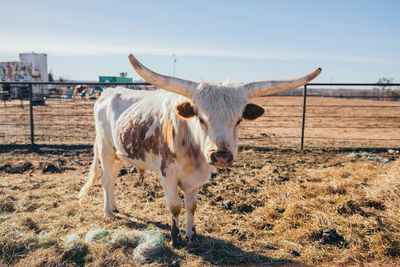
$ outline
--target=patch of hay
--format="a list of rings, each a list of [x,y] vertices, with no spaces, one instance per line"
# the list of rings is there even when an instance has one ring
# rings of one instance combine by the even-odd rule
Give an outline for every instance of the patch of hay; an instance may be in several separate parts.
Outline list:
[[[94,230],[91,230],[86,234],[85,239],[85,243],[87,243],[99,241],[106,239],[107,239],[108,235],[109,237],[110,232],[104,229],[98,229]]]
[[[142,262],[147,263],[156,261],[162,258],[166,251],[163,244],[165,240],[164,236],[159,230],[135,231],[109,231],[105,229],[92,229],[85,235],[84,242],[85,244],[96,243],[107,243],[113,250],[122,247],[129,247],[134,248],[133,255],[134,258]],[[71,249],[81,242],[78,234],[73,233],[63,238],[64,242],[69,249]]]
[[[145,231],[140,241],[140,243],[135,249],[133,254],[135,258],[141,261],[146,263],[153,262],[159,260],[166,251],[163,245],[164,241],[164,236],[161,232],[157,231]]]
[[[67,248],[73,246],[79,242],[80,242],[80,238],[78,234],[77,233],[74,233],[70,234],[63,239],[64,243],[65,244]]]
[[[112,231],[112,232],[109,239],[109,243],[113,249],[115,249],[121,247],[130,247],[134,248],[138,246],[140,240],[142,235],[135,231],[128,232],[116,231]]]
[[[51,246],[55,244],[55,241],[51,239],[47,236],[43,234],[37,235],[33,235],[23,236],[19,233],[14,233],[9,236],[5,236],[0,239],[0,258],[8,264],[16,261],[25,256],[29,252],[34,251],[40,248],[46,248]]]

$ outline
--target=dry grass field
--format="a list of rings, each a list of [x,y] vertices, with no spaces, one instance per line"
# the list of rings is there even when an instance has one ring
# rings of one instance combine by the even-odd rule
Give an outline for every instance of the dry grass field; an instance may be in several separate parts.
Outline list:
[[[17,151],[0,154],[0,265],[29,266],[118,266],[143,265],[134,256],[134,246],[128,243],[112,246],[104,242],[90,243],[79,242],[69,247],[64,239],[75,232],[82,240],[90,229],[102,229],[124,231],[158,229],[166,236],[162,255],[154,259],[153,265],[172,265],[191,266],[257,264],[264,265],[334,265],[395,266],[400,264],[400,223],[398,209],[400,205],[400,155],[394,151],[377,153],[358,153],[312,150],[304,152],[288,149],[271,149],[248,146],[241,149],[240,157],[233,167],[219,170],[211,182],[201,189],[196,217],[199,237],[196,243],[179,249],[170,248],[169,241],[170,216],[164,203],[163,193],[155,173],[147,173],[143,185],[137,183],[137,174],[128,173],[118,178],[116,193],[117,203],[121,212],[114,220],[104,220],[102,216],[102,188],[98,184],[81,207],[78,202],[77,194],[86,177],[91,155],[91,151],[56,151],[36,153]]]
[[[356,151],[325,149],[330,146],[360,146],[399,147],[398,129],[339,128],[335,129],[329,127],[400,126],[400,119],[382,119],[365,117],[395,116],[400,103],[394,102],[336,99],[310,98],[307,125],[306,134],[310,136],[329,137],[348,139],[389,139],[383,143],[372,140],[360,141],[354,140],[306,139],[306,145],[325,148],[301,151],[287,147],[299,146],[301,111],[301,99],[293,97],[256,99],[266,108],[266,114],[260,121],[243,123],[239,157],[232,167],[218,170],[210,183],[201,188],[196,216],[198,241],[174,250],[169,244],[170,215],[166,207],[157,174],[150,172],[146,173],[144,183],[138,185],[138,175],[127,168],[117,180],[116,197],[120,213],[113,220],[104,220],[102,216],[102,188],[98,184],[81,206],[76,195],[85,181],[92,154],[91,150],[42,150],[35,152],[20,150],[0,152],[0,266],[142,266],[143,262],[135,258],[135,244],[128,242],[113,244],[101,241],[87,243],[83,241],[87,232],[96,228],[122,232],[158,230],[165,236],[162,253],[147,263],[156,266],[259,265],[400,266],[400,155],[397,149]],[[71,132],[77,136],[63,139],[65,143],[88,143],[94,135],[90,110],[92,102],[86,101],[52,109],[48,106],[34,108],[49,115],[36,130],[55,135],[53,141],[61,142],[56,137]],[[24,115],[16,106],[14,111],[7,110],[7,118],[11,123]],[[76,235],[81,241],[72,243],[65,240]],[[321,119],[321,115],[345,117]],[[321,108],[311,105],[325,105],[330,107]],[[79,123],[79,127],[73,126],[71,122]],[[338,107],[344,105],[353,106],[348,108]],[[362,118],[346,118],[354,115]],[[83,118],[76,114],[86,114]],[[381,108],[387,105],[394,108]],[[49,141],[47,136],[42,141]]]
[[[307,106],[305,134],[305,147],[400,147],[400,138],[399,134],[400,126],[400,102],[333,98],[309,97],[307,101]],[[244,122],[242,133],[244,143],[252,142],[256,144],[281,147],[299,147],[301,133],[302,97],[260,97],[254,102],[264,107],[266,111],[263,117],[253,122]]]

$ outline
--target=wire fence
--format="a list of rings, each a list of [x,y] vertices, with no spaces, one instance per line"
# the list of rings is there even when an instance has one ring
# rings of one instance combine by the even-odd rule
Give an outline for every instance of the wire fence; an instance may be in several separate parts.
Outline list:
[[[263,106],[266,111],[264,116],[255,121],[245,122],[241,125],[241,134],[240,143],[246,145],[296,147],[341,147],[366,147],[370,148],[379,147],[400,147],[400,101],[391,94],[387,96],[386,91],[399,91],[387,88],[400,87],[400,84],[385,85],[384,89],[376,89],[381,84],[309,84],[288,94],[256,98],[254,102]],[[125,85],[134,90],[144,90],[153,89],[148,83],[84,83],[62,83],[48,82],[20,83],[0,82],[0,98],[2,102],[0,106],[0,147],[6,145],[90,145],[94,142],[95,132],[93,114],[93,106],[95,101],[106,86]],[[335,92],[340,87],[340,96]],[[368,90],[375,91],[372,95]],[[376,99],[370,96],[375,95]]]

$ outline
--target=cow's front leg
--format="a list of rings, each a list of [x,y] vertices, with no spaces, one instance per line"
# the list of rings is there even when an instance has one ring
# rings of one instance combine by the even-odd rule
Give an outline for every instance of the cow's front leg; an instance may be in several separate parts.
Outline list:
[[[161,183],[164,189],[166,202],[172,216],[171,235],[172,244],[175,248],[179,246],[179,238],[180,234],[179,225],[179,216],[182,206],[181,202],[182,202],[178,192],[177,184],[174,179],[170,179],[170,177],[161,177]]]
[[[196,208],[197,197],[198,193],[198,189],[188,192],[184,192],[185,201],[186,219],[186,234],[189,242],[192,242],[196,236],[195,226],[194,221],[194,216]]]
[[[120,161],[116,160],[114,160],[114,163],[112,177],[112,183],[113,187],[112,198],[110,198],[110,202],[113,213],[119,213],[119,211],[116,204],[114,191],[116,178],[117,177],[119,172],[122,167],[122,165]],[[114,154],[114,159],[116,158]]]

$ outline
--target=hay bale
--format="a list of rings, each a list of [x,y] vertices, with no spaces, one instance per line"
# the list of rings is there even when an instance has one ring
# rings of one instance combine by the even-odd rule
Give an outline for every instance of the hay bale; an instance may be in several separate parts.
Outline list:
[[[133,257],[145,263],[153,262],[159,260],[165,252],[165,249],[163,245],[164,241],[164,235],[159,231],[145,231],[143,234],[143,238],[141,239],[139,244],[134,250]]]
[[[114,231],[110,234],[108,242],[113,249],[115,249],[121,247],[130,247],[134,248],[137,247],[141,239],[143,238],[142,233],[138,231],[128,232],[116,231]]]
[[[147,263],[158,261],[164,256],[166,251],[163,245],[165,239],[163,234],[159,230],[139,231],[129,231],[125,232],[121,231],[109,231],[105,229],[93,229],[86,233],[84,240],[84,243],[103,242],[107,243],[112,249],[123,247],[130,247],[134,248],[133,255],[134,258],[142,262]],[[66,246],[70,249],[75,247],[81,243],[80,236],[74,232],[63,239]]]
[[[70,234],[63,239],[64,242],[67,248],[69,248],[75,245],[79,242],[80,242],[80,238],[78,234],[77,233],[74,233]]]
[[[85,239],[85,243],[87,243],[99,241],[104,240],[107,238],[110,233],[108,230],[102,229],[94,229],[96,230],[91,230],[86,234]]]

